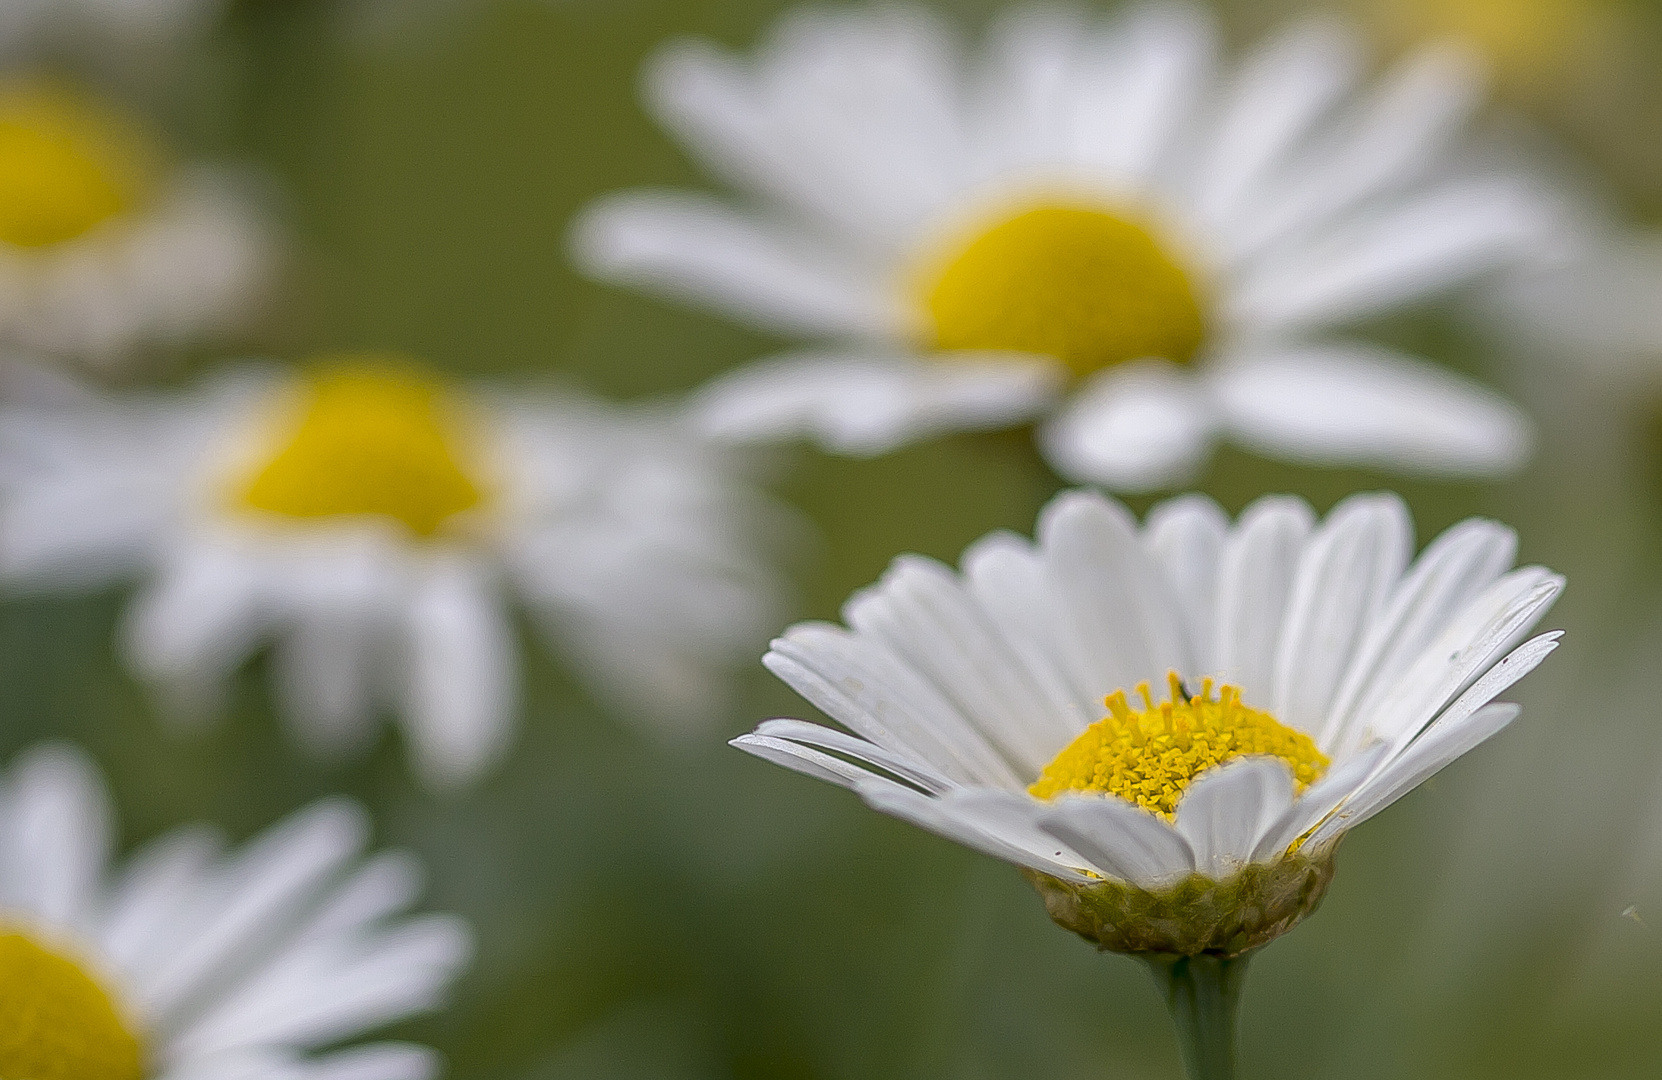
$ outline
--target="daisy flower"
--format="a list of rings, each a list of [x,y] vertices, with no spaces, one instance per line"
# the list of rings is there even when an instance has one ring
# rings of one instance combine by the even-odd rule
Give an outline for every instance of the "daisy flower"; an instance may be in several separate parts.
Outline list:
[[[727,686],[723,666],[752,649],[775,617],[776,581],[763,562],[758,531],[770,509],[737,471],[731,453],[684,434],[670,409],[612,406],[572,394],[521,395],[448,385],[396,356],[348,355],[319,361],[308,374],[242,371],[209,382],[192,393],[100,400],[79,407],[13,408],[0,421],[0,571],[20,585],[98,584],[123,575],[144,580],[121,634],[125,658],[184,716],[211,712],[227,679],[246,656],[268,643],[280,709],[314,749],[347,752],[367,740],[382,709],[400,716],[422,777],[435,785],[471,781],[507,750],[517,711],[516,635],[506,597],[516,595],[594,688],[629,714],[674,727],[706,719],[719,709]]]
[[[733,744],[767,760],[855,790],[871,807],[1015,864],[1028,874],[1057,922],[1101,947],[1167,964],[1234,960],[1267,943],[1309,914],[1327,891],[1340,838],[1516,718],[1518,706],[1490,702],[1556,648],[1556,631],[1517,645],[1561,590],[1562,578],[1538,566],[1513,569],[1516,535],[1495,522],[1473,518],[1444,532],[1415,561],[1407,507],[1394,495],[1352,496],[1319,523],[1303,500],[1271,496],[1252,504],[1233,525],[1211,500],[1191,495],[1155,506],[1142,526],[1119,504],[1090,492],[1065,492],[1042,512],[1035,543],[1001,532],[968,549],[958,572],[925,558],[901,557],[878,585],[853,597],[842,611],[847,626],[801,623],[773,643],[765,665],[848,731],[786,718],[765,723]]]
[[[649,108],[708,168],[746,192],[742,203],[671,191],[617,193],[588,208],[573,228],[574,257],[592,275],[712,306],[767,330],[814,341],[814,347],[732,372],[703,391],[700,418],[710,432],[740,440],[811,436],[833,451],[872,455],[941,431],[1002,427],[1041,416],[1040,446],[1062,475],[1127,490],[1165,487],[1194,473],[1223,436],[1264,454],[1315,464],[1354,464],[1434,474],[1500,474],[1520,466],[1531,448],[1527,419],[1496,394],[1423,361],[1337,334],[1338,328],[1435,297],[1524,257],[1556,227],[1555,202],[1527,174],[1460,154],[1458,144],[1481,97],[1474,62],[1454,48],[1427,48],[1367,86],[1353,38],[1327,20],[1298,22],[1233,65],[1219,63],[1214,22],[1191,5],[1137,6],[1106,23],[1059,11],[1019,10],[993,28],[984,52],[968,55],[928,13],[907,7],[796,12],[748,59],[696,40],[667,47],[646,72]]]
[[[141,349],[178,347],[202,336],[225,332],[246,316],[270,271],[274,245],[242,179],[224,171],[170,161],[151,132],[116,108],[64,83],[13,76],[0,79],[0,348],[112,369],[131,362]]]
[[[302,810],[229,852],[215,830],[189,826],[164,835],[115,866],[111,860],[112,817],[101,778],[81,753],[51,745],[25,753],[0,775],[0,1075],[48,1080],[283,1080],[348,1076],[358,1080],[425,1080],[438,1072],[437,1056],[428,1048],[399,1043],[340,1045],[388,1023],[435,1009],[472,954],[470,931],[452,915],[406,916],[421,887],[420,866],[405,853],[363,854],[369,827],[364,813],[351,802],[327,799]]]
[[[0,55],[58,47],[85,46],[151,48],[182,42],[200,32],[222,15],[226,0],[6,0],[0,7]]]

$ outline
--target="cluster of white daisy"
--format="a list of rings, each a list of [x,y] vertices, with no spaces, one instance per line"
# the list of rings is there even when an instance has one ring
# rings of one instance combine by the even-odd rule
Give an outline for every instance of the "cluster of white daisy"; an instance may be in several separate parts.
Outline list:
[[[1511,294],[1563,268],[1578,236],[1574,201],[1479,134],[1481,66],[1461,48],[1434,44],[1369,80],[1354,36],[1325,18],[1296,22],[1233,62],[1221,61],[1217,24],[1192,4],[1132,4],[1106,20],[1071,10],[1015,8],[970,44],[923,8],[809,9],[791,15],[748,57],[697,40],[666,46],[646,69],[647,106],[738,198],[662,190],[607,195],[575,223],[574,256],[592,275],[713,308],[808,346],[734,371],[694,394],[694,419],[712,438],[743,444],[808,437],[830,452],[873,456],[940,433],[1033,424],[1041,453],[1060,476],[1130,493],[1168,488],[1196,476],[1219,438],[1288,460],[1450,476],[1501,477],[1528,462],[1532,427],[1518,407],[1468,378],[1358,336],[1359,324],[1414,305]],[[797,720],[769,720],[734,746],[854,791],[870,806],[1023,868],[1056,921],[1099,947],[1144,958],[1168,995],[1193,1078],[1233,1077],[1233,1018],[1245,961],[1322,901],[1342,836],[1511,722],[1519,709],[1493,700],[1555,650],[1558,633],[1528,637],[1563,585],[1550,570],[1514,567],[1511,530],[1474,518],[1439,537],[1416,559],[1407,509],[1395,496],[1356,496],[1321,520],[1300,499],[1264,498],[1233,523],[1204,496],[1159,503],[1141,525],[1120,503],[1080,490],[1059,495],[1041,515],[1036,542],[999,532],[970,547],[959,570],[908,556],[843,608],[844,625],[798,624],[773,643],[764,663],[844,730]]]
[[[173,720],[211,720],[248,658],[266,652],[276,707],[305,746],[329,755],[361,751],[394,716],[423,783],[452,790],[483,778],[511,747],[519,718],[520,609],[595,697],[654,731],[705,733],[727,714],[735,670],[783,620],[786,593],[771,541],[784,521],[749,466],[756,445],[808,438],[830,453],[871,456],[947,433],[1028,425],[1059,477],[1124,493],[1167,489],[1197,476],[1218,440],[1295,462],[1461,477],[1501,477],[1527,463],[1534,434],[1521,409],[1471,378],[1367,339],[1366,322],[1417,305],[1549,294],[1573,325],[1574,201],[1481,131],[1481,67],[1461,49],[1436,44],[1371,77],[1356,37],[1336,21],[1304,19],[1226,61],[1215,22],[1195,5],[1137,3],[1108,18],[1020,6],[970,42],[920,6],[816,8],[787,15],[750,56],[695,40],[668,45],[646,65],[647,106],[735,195],[631,191],[603,196],[573,222],[572,256],[591,275],[708,306],[804,345],[732,370],[682,399],[618,405],[570,390],[448,380],[401,354],[326,354],[296,367],[236,365],[176,390],[109,386],[243,327],[276,270],[274,230],[245,176],[175,160],[140,120],[81,86],[0,67],[0,489],[0,577],[16,591],[135,585],[118,630],[121,657]],[[1516,536],[1479,518],[1451,528],[1417,555],[1407,506],[1392,495],[1353,496],[1321,518],[1301,499],[1269,496],[1232,520],[1203,495],[1162,501],[1140,522],[1114,499],[1085,488],[1055,497],[1030,540],[999,532],[971,546],[957,569],[909,556],[844,607],[844,625],[799,623],[774,642],[763,662],[842,728],[781,718],[733,741],[747,752],[851,789],[873,807],[1021,867],[1057,921],[1101,947],[1148,958],[1192,1029],[1215,1030],[1239,963],[1321,902],[1340,838],[1518,716],[1494,700],[1556,648],[1557,633],[1529,636],[1564,584],[1542,567],[1515,568]],[[97,775],[76,750],[31,750],[0,779],[0,1075],[14,1080],[215,1077],[423,1080],[436,1064],[422,1047],[341,1042],[436,1004],[468,955],[468,932],[450,918],[405,918],[420,877],[404,855],[363,859],[364,815],[344,802],[309,807],[230,854],[206,831],[170,833],[108,869],[112,829]],[[0,5],[0,56],[27,56],[32,34],[103,14],[152,28],[211,11],[208,3]],[[1623,300],[1646,279],[1607,260],[1591,294],[1624,310],[1623,341],[1655,332],[1653,309]],[[1195,1039],[1194,1076],[1226,1077],[1228,1048]]]

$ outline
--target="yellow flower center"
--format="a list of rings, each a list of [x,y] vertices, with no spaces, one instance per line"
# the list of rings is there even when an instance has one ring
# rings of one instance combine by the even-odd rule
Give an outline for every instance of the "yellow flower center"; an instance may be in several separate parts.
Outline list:
[[[46,948],[25,934],[0,927],[0,1077],[14,1080],[140,1080],[143,1074],[141,1041],[125,1025],[108,993],[74,962]]]
[[[941,349],[1013,350],[1056,357],[1080,377],[1128,360],[1154,356],[1185,363],[1204,340],[1204,320],[1191,278],[1143,226],[1100,209],[1071,205],[1042,205],[1022,211],[954,246],[923,281],[923,303],[932,323],[934,344]]]
[[[1189,696],[1175,672],[1169,676],[1171,699],[1155,705],[1147,682],[1137,687],[1145,708],[1133,710],[1123,689],[1105,699],[1109,715],[1088,727],[1047,766],[1028,791],[1037,798],[1049,800],[1068,792],[1111,793],[1172,820],[1187,785],[1202,771],[1245,756],[1276,756],[1290,765],[1299,792],[1324,774],[1330,762],[1307,735],[1282,725],[1268,713],[1243,705],[1237,687],[1225,685],[1213,699],[1211,679],[1204,680],[1200,694]]]
[[[483,492],[462,463],[470,460],[468,438],[442,385],[394,357],[360,357],[334,360],[311,377],[303,412],[278,451],[258,471],[242,492],[241,502],[248,507],[296,518],[379,516],[399,521],[417,536],[430,537],[455,516],[480,504]]]
[[[0,84],[0,242],[30,249],[73,239],[142,202],[156,172],[155,150],[131,122],[85,97],[52,85],[29,82]]]

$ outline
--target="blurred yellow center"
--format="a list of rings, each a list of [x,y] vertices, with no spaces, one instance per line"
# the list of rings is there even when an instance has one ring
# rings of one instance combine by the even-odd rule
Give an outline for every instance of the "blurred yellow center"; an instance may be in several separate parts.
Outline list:
[[[0,926],[0,1077],[14,1080],[142,1080],[142,1049],[138,1038],[125,1026],[107,992],[77,964],[38,944],[29,936]]]
[[[256,474],[241,498],[249,507],[293,517],[379,516],[397,520],[418,536],[433,536],[450,518],[479,504],[482,490],[464,468],[466,441],[442,384],[404,366],[370,359],[326,368],[312,377],[303,414],[284,445]]]
[[[1086,729],[1047,766],[1028,791],[1037,798],[1052,799],[1069,792],[1111,793],[1171,820],[1187,786],[1205,770],[1245,756],[1275,756],[1289,764],[1300,792],[1324,773],[1330,763],[1307,735],[1282,725],[1268,713],[1243,705],[1238,687],[1223,686],[1214,700],[1210,678],[1204,681],[1200,694],[1188,697],[1175,673],[1170,675],[1171,699],[1155,705],[1147,682],[1137,687],[1145,708],[1133,710],[1123,689],[1105,699],[1109,715]]]
[[[1189,360],[1204,339],[1203,315],[1189,275],[1143,226],[1101,210],[1065,205],[1043,205],[1023,211],[949,247],[935,274],[925,277],[923,301],[932,323],[935,345],[942,349],[1012,350],[1054,356],[1080,377],[1127,360],[1154,356],[1180,362]]]
[[[125,119],[76,94],[50,85],[25,82],[0,85],[0,242],[21,247],[43,247],[75,238],[141,202],[154,176],[154,153],[139,131]]]

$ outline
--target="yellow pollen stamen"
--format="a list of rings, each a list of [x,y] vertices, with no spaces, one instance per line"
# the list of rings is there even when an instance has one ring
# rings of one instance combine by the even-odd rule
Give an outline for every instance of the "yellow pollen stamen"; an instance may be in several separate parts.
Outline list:
[[[922,302],[932,324],[933,344],[941,349],[1010,350],[1055,356],[1080,377],[1133,358],[1156,357],[1186,363],[1204,340],[1204,320],[1192,280],[1145,227],[1100,209],[1058,204],[1033,207],[1003,220],[954,248],[922,281]]]
[[[144,201],[157,172],[156,152],[133,123],[81,96],[49,84],[14,82],[0,85],[0,243],[27,248],[38,248],[73,239]]]
[[[1145,707],[1134,711],[1123,689],[1116,691],[1105,700],[1108,715],[1090,726],[1057,755],[1028,790],[1035,797],[1049,800],[1068,792],[1111,793],[1171,820],[1187,786],[1203,771],[1244,756],[1275,756],[1290,765],[1299,792],[1322,776],[1330,763],[1307,735],[1284,726],[1267,713],[1243,704],[1239,688],[1224,684],[1213,699],[1213,680],[1204,679],[1199,693],[1189,696],[1176,673],[1169,674],[1170,699],[1155,705],[1147,682],[1136,687]]]
[[[418,536],[434,536],[451,518],[478,505],[484,495],[463,464],[469,443],[440,384],[390,357],[368,357],[333,361],[311,378],[305,411],[283,445],[241,490],[241,502],[248,507],[292,517],[380,516],[397,520]]]
[[[0,1077],[21,1080],[141,1080],[143,1052],[139,1039],[123,1022],[109,994],[76,963],[44,947],[25,934],[0,926]]]

